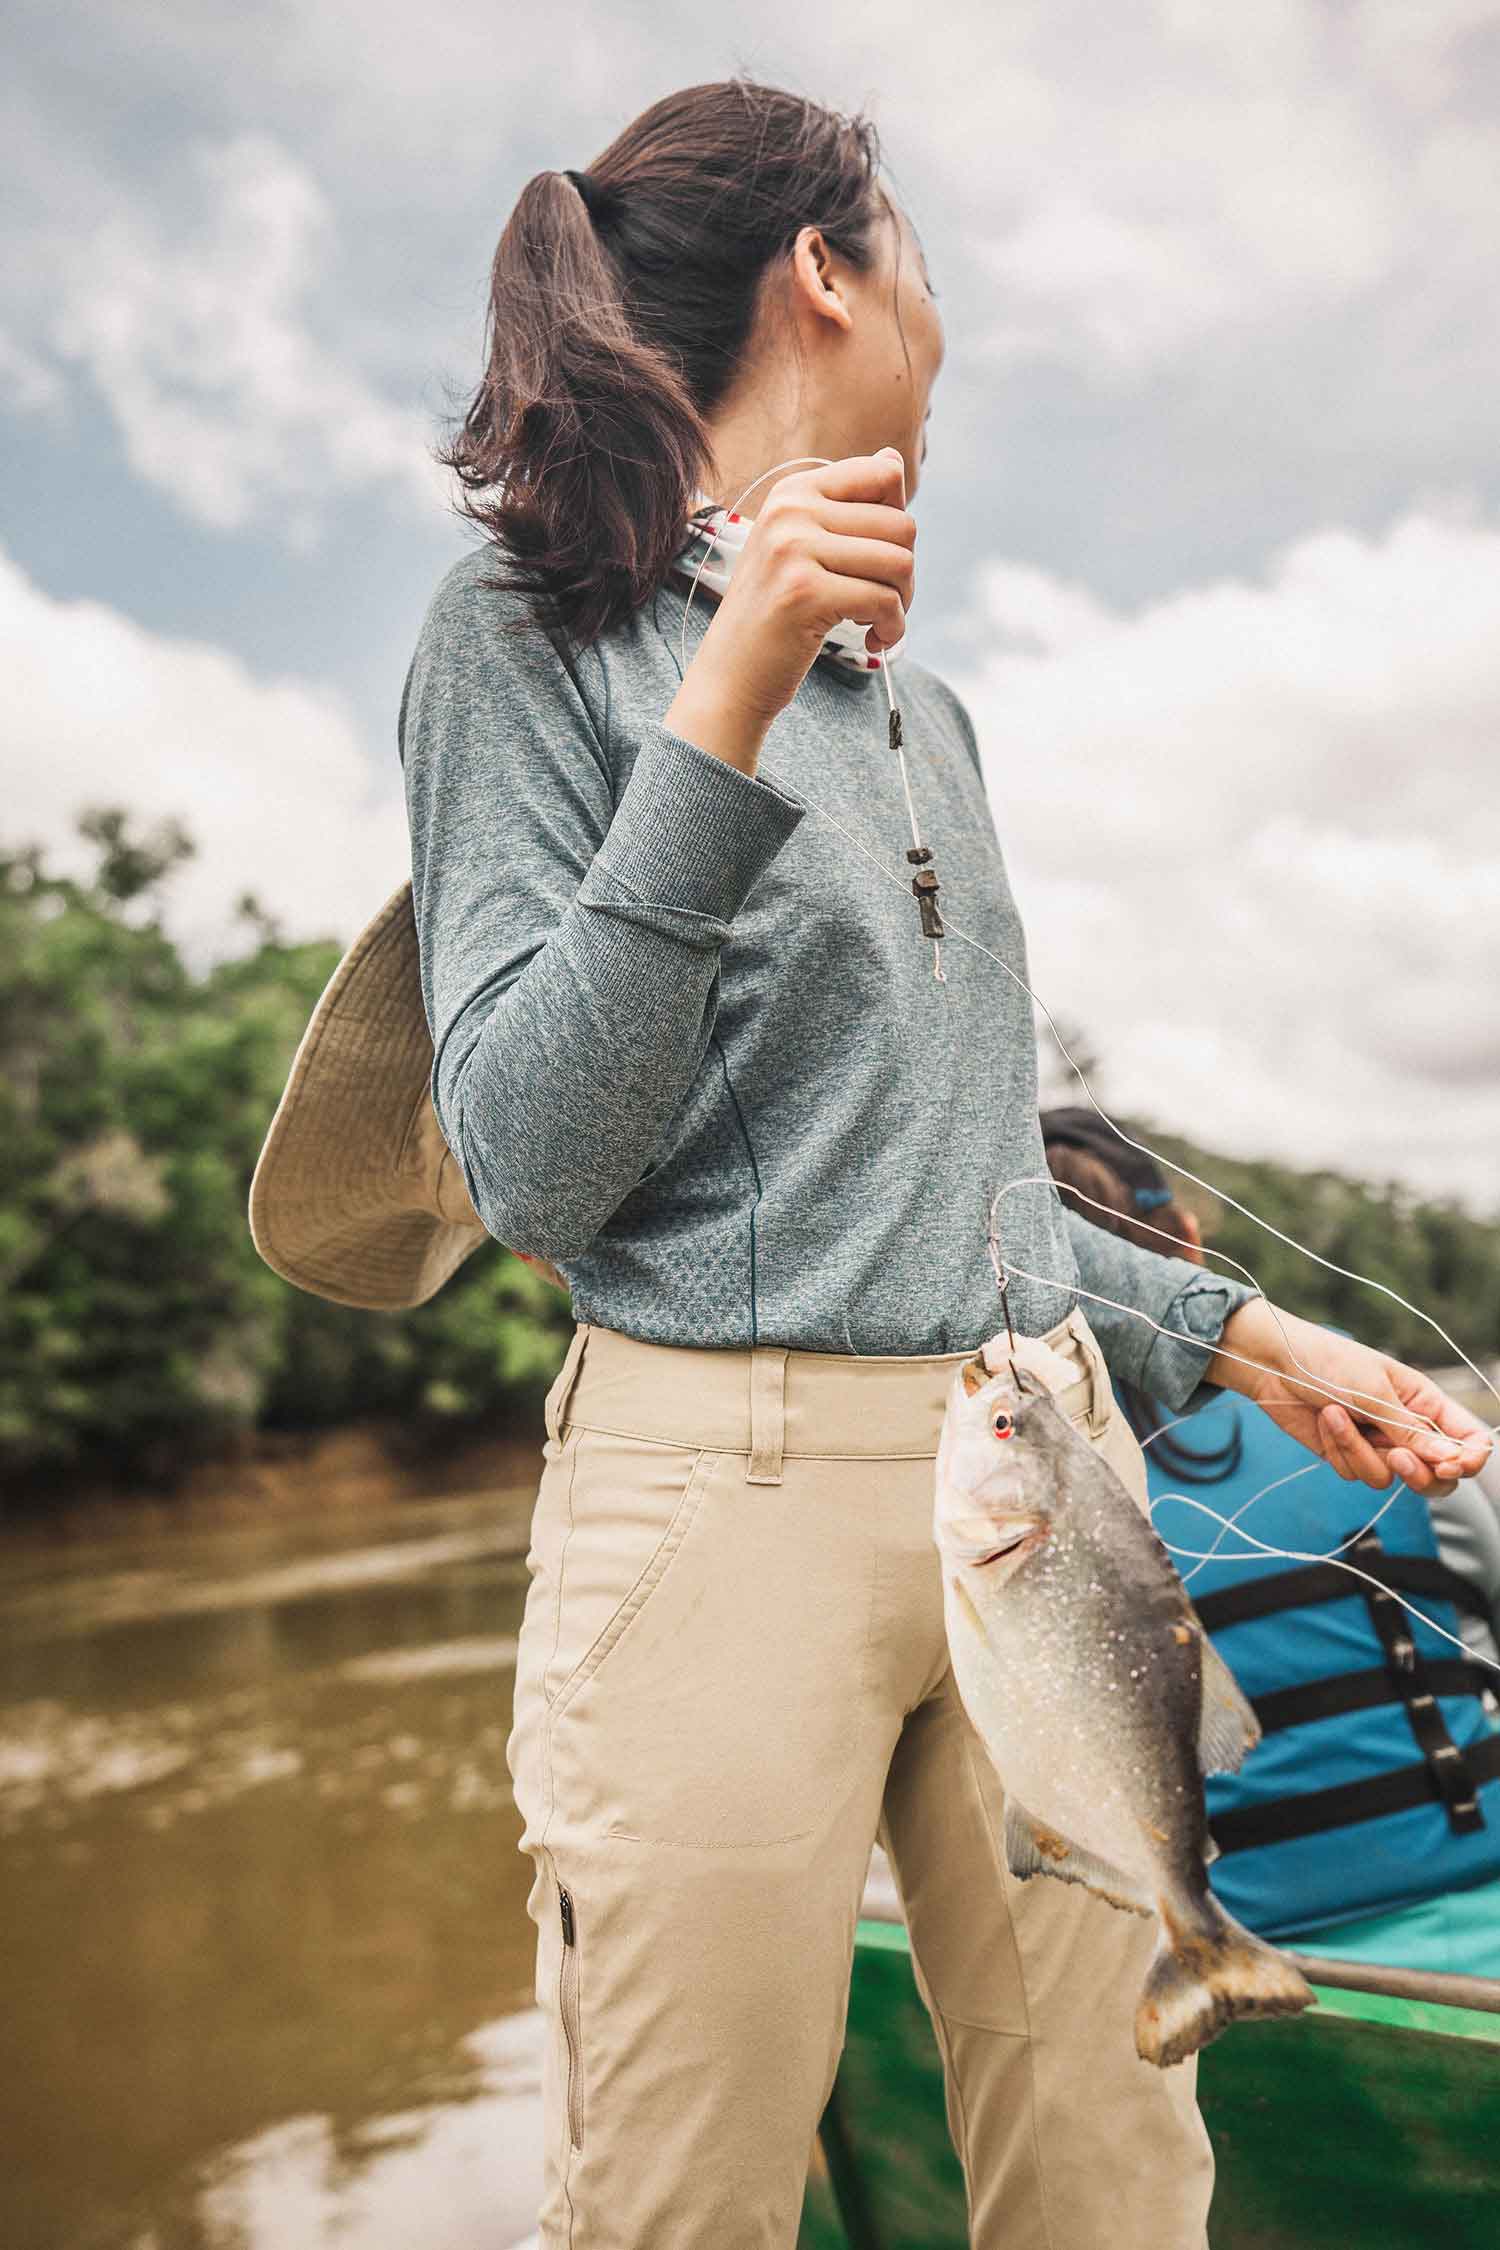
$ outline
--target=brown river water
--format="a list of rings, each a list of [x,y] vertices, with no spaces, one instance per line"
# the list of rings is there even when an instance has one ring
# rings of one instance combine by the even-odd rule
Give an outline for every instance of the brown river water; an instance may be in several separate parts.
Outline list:
[[[302,1501],[286,1493],[228,1528],[112,1516],[105,1529],[62,1540],[0,1531],[0,2246],[9,2250],[507,2250],[531,2235],[539,2191],[539,2020],[533,2005],[528,1879],[505,1762],[530,1510],[541,1465],[541,1429],[466,1491],[430,1499],[348,1499],[370,1466],[359,1446],[334,1448]]]
[[[251,1528],[120,1530],[63,1543],[0,1538],[0,2025],[0,2244],[20,2250],[510,2250],[536,2222],[538,2057],[526,1875],[505,1761],[532,1481],[445,1499],[335,1510],[281,1507]]]

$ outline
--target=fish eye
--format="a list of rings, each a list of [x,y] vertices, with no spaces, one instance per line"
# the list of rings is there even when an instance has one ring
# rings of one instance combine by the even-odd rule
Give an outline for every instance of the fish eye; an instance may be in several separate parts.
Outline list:
[[[992,1428],[997,1438],[1009,1438],[1014,1432],[1014,1421],[1010,1413],[1003,1409],[998,1409],[993,1417]]]

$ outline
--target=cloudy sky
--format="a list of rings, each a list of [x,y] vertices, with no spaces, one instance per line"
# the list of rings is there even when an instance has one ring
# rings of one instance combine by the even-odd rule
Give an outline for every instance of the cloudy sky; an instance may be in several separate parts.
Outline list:
[[[225,905],[250,886],[290,932],[350,936],[407,871],[394,714],[420,618],[438,577],[469,542],[426,451],[477,372],[488,260],[520,186],[538,169],[587,163],[635,113],[673,87],[746,69],[877,121],[890,177],[922,234],[948,332],[918,507],[921,581],[908,644],[955,685],[974,716],[1043,999],[1101,1054],[1101,1098],[1230,1150],[1337,1164],[1500,1209],[1500,758],[1500,249],[1500,0],[1149,0],[1112,11],[1070,0],[943,8],[920,39],[907,6],[571,8],[343,0],[10,4],[12,70],[0,94],[0,406],[5,432],[0,604],[9,724],[6,833],[81,865],[73,814],[99,798],[186,822],[200,849],[172,890],[172,926],[200,959],[244,943]]]

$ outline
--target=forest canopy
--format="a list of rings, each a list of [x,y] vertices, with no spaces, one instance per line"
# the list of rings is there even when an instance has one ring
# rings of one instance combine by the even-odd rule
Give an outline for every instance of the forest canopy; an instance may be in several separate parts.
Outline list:
[[[531,1429],[572,1327],[564,1294],[498,1244],[479,1249],[428,1304],[398,1315],[343,1308],[289,1286],[258,1258],[246,1220],[250,1177],[304,1027],[343,950],[338,940],[288,943],[249,893],[237,902],[246,949],[195,975],[164,930],[160,910],[172,870],[194,847],[175,824],[135,837],[125,812],[104,807],[78,820],[96,862],[85,879],[52,872],[35,845],[0,852],[0,1484],[50,1484],[65,1498],[70,1475],[103,1470],[160,1481],[258,1430],[326,1428],[369,1416],[399,1417],[417,1437],[464,1424]],[[1431,1314],[1476,1358],[1500,1353],[1500,1225],[1389,1183],[1216,1156],[1170,1135],[1158,1120],[1122,1118],[1120,1123],[1338,1264],[1372,1275]],[[1305,1258],[1198,1189],[1183,1187],[1212,1245],[1247,1264],[1273,1300],[1425,1366],[1452,1362],[1440,1339],[1394,1302]]]

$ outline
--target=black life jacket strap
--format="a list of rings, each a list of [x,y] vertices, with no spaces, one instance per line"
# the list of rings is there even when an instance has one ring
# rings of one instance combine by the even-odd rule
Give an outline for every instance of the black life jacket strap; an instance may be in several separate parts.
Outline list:
[[[1337,1674],[1250,1698],[1264,1734],[1376,1707],[1397,1699],[1399,1692],[1387,1667]],[[1426,1663],[1427,1690],[1435,1696],[1483,1695],[1492,1677],[1482,1665],[1457,1658]]]
[[[1201,1595],[1194,1603],[1199,1618],[1211,1633],[1286,1609],[1354,1598],[1370,1588],[1332,1563],[1322,1563],[1242,1581]],[[1433,1557],[1387,1553],[1376,1539],[1358,1542],[1346,1551],[1350,1560],[1392,1590],[1451,1601],[1462,1613],[1491,1622],[1490,1606],[1480,1587]]]
[[[1453,1741],[1438,1700],[1437,1672],[1452,1667],[1435,1663],[1418,1650],[1397,1591],[1434,1594],[1488,1620],[1488,1606],[1479,1588],[1434,1558],[1386,1553],[1374,1529],[1353,1542],[1346,1553],[1365,1575],[1356,1578],[1330,1564],[1314,1565],[1267,1580],[1249,1581],[1205,1596],[1197,1611],[1204,1624],[1223,1623],[1236,1595],[1259,1596],[1264,1606],[1232,1620],[1329,1599],[1362,1598],[1385,1656],[1383,1695],[1341,1706],[1346,1709],[1364,1708],[1385,1700],[1399,1701],[1424,1765],[1325,1791],[1310,1792],[1253,1809],[1255,1816],[1301,1807],[1300,1818],[1319,1802],[1341,1804],[1348,1790],[1375,1790],[1383,1782],[1396,1783],[1404,1773],[1415,1773],[1423,1784],[1413,1804],[1435,1797],[1444,1807],[1451,1833],[1468,1833],[1486,1827],[1472,1756]],[[1309,1591],[1308,1581],[1324,1576],[1336,1582],[1334,1592]],[[1357,1812],[1314,1824],[1333,1826],[1376,1815]],[[1308,1689],[1281,1691],[1283,1696],[1306,1697]],[[1369,1681],[1368,1672],[1349,1675],[1352,1680]],[[1288,1594],[1289,1581],[1303,1582]],[[1231,1817],[1249,1817],[1252,1807]],[[1313,1832],[1300,1826],[1290,1833]]]
[[[1267,1804],[1237,1808],[1214,1818],[1210,1830],[1222,1854],[1273,1844],[1413,1809],[1442,1796],[1429,1761],[1425,1761],[1351,1783],[1277,1799]],[[1500,1737],[1498,1733],[1453,1755],[1462,1762],[1473,1791],[1471,1828],[1484,1825],[1476,1790],[1500,1775]]]

